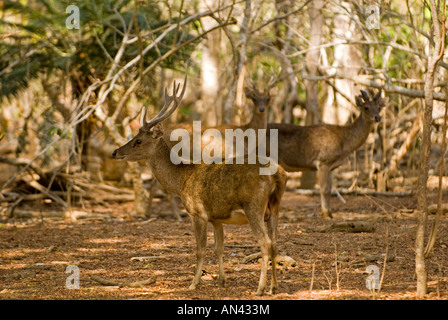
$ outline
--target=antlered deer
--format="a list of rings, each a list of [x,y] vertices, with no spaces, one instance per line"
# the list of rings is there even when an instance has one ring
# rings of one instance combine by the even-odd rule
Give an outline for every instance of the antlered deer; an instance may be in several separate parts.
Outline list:
[[[180,95],[177,95],[179,88],[174,81],[173,96],[169,96],[165,89],[165,103],[158,115],[147,123],[146,119],[146,108],[142,114],[142,126],[136,136],[126,144],[114,151],[112,156],[116,159],[131,161],[147,160],[155,177],[167,191],[180,197],[192,221],[197,245],[197,261],[195,273],[190,289],[195,289],[200,283],[206,247],[208,221],[212,223],[215,236],[215,247],[219,265],[219,274],[218,281],[220,285],[225,286],[225,278],[223,266],[223,224],[249,224],[261,249],[262,255],[261,274],[256,295],[262,295],[266,289],[268,264],[270,256],[272,263],[271,292],[275,291],[277,285],[276,274],[276,260],[277,250],[276,245],[278,213],[280,202],[285,189],[287,175],[280,166],[274,175],[259,175],[259,164],[246,164],[172,164],[170,157],[170,149],[163,138],[164,130],[161,122],[173,113],[179,105],[185,92],[186,84],[186,78]]]
[[[331,190],[331,171],[340,165],[345,158],[364,143],[375,123],[381,120],[380,112],[387,102],[387,98],[381,98],[381,89],[372,99],[366,91],[361,90],[361,94],[355,98],[357,107],[359,108],[360,114],[354,122],[345,126],[341,126],[325,124],[306,126],[299,126],[291,124],[282,124],[268,123],[268,129],[278,129],[278,152],[279,164],[287,171],[296,171],[317,170],[321,197],[321,213],[324,218],[332,218],[329,207]]]
[[[266,87],[263,91],[259,90],[253,82],[247,80],[247,84],[244,88],[244,92],[247,98],[252,100],[251,109],[252,113],[250,121],[245,124],[240,126],[232,124],[221,125],[213,127],[201,127],[201,151],[208,145],[211,143],[217,143],[207,135],[207,129],[217,129],[224,137],[225,129],[240,129],[244,132],[248,129],[258,130],[259,129],[266,129],[267,125],[267,115],[272,95],[276,93],[276,87],[274,87],[277,77],[273,75]],[[187,123],[183,124],[170,124],[165,128],[163,137],[169,148],[172,149],[179,141],[171,141],[170,137],[173,130],[180,129],[186,129],[190,136],[190,150],[193,150],[193,125]],[[171,194],[167,193],[167,197],[171,204],[174,216],[180,223],[182,220],[180,213],[175,200]],[[150,199],[150,203],[151,205],[153,195],[160,186],[155,180],[151,186]],[[254,150],[248,150],[248,146],[246,144],[244,151],[246,155],[250,152],[254,152]],[[225,149],[222,148],[221,158],[225,159]],[[190,159],[180,159],[184,160],[194,161],[190,153]]]

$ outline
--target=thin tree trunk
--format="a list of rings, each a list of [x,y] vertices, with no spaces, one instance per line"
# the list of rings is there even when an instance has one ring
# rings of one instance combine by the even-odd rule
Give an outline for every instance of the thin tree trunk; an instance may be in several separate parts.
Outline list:
[[[247,44],[249,40],[250,36],[249,23],[251,19],[252,11],[252,5],[251,0],[246,0],[245,2],[246,4],[244,12],[244,17],[241,25],[240,32],[240,37],[236,45],[236,52],[233,53],[237,56],[233,58],[234,64],[234,69],[231,78],[229,86],[229,90],[226,99],[223,104],[222,111],[222,123],[231,123],[232,118],[239,79],[244,66],[246,63]]]
[[[418,197],[419,213],[417,217],[417,227],[415,245],[415,270],[417,278],[416,296],[420,298],[427,294],[427,274],[425,256],[425,237],[428,215],[427,186],[429,163],[429,159],[431,143],[431,128],[432,122],[433,100],[434,77],[436,70],[438,61],[442,58],[444,50],[445,30],[444,24],[445,20],[443,18],[443,32],[441,32],[441,27],[439,23],[439,18],[438,9],[435,0],[431,0],[431,9],[434,31],[435,47],[433,52],[428,56],[428,67],[426,72],[424,89],[425,93],[425,102],[423,116],[423,125],[422,148],[420,155],[420,162],[418,188]],[[442,7],[445,11],[445,0]]]
[[[309,12],[309,16],[311,28],[310,35],[310,48],[321,46],[322,38],[323,17],[322,12],[324,1],[320,0],[311,1]],[[307,111],[305,125],[312,125],[319,122],[318,84],[316,80],[307,79],[305,80],[306,94],[306,109]],[[318,68],[320,57],[320,49],[316,48],[308,51],[305,58],[306,68],[308,76],[318,76]],[[316,174],[312,171],[302,172],[301,184],[301,188],[306,189],[313,189],[316,182]]]
[[[218,95],[219,61],[218,57],[219,53],[219,29],[214,32],[211,32],[203,42],[201,66],[201,99],[200,114],[202,114],[202,120],[206,126],[213,126],[218,124],[219,114],[220,109],[216,105],[218,102]],[[200,2],[200,7],[201,11],[205,11],[209,9],[214,10],[217,8],[218,2],[210,0],[204,0]],[[201,21],[204,29],[208,30],[218,23],[210,17],[204,17]]]
[[[353,81],[348,78],[359,73],[359,70],[363,64],[360,45],[350,45],[342,44],[334,46],[334,61],[332,66],[335,68],[332,73],[337,71],[348,77],[345,79],[334,79],[334,85],[336,89],[347,97],[352,98],[360,92],[355,92],[355,86]],[[343,125],[349,121],[353,108],[351,103],[344,97],[335,91],[332,86],[327,86],[327,97],[323,107],[322,119],[324,123]],[[353,11],[353,5],[345,1],[339,4],[331,4],[331,8],[335,15],[333,20],[334,24],[332,31],[333,39],[339,41],[347,40],[356,41],[361,40],[362,36],[356,23],[346,14],[344,14],[345,9],[351,11]]]

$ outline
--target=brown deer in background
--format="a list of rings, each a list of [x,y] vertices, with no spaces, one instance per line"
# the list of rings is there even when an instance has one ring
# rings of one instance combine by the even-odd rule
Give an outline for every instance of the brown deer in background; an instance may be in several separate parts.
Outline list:
[[[161,122],[172,114],[179,105],[185,91],[186,83],[185,79],[184,87],[178,97],[179,86],[174,83],[173,95],[169,96],[165,89],[165,104],[158,115],[147,123],[146,119],[147,108],[142,114],[142,126],[136,136],[126,144],[113,152],[113,158],[129,161],[138,161],[147,160],[155,177],[167,191],[180,197],[192,221],[197,245],[197,261],[195,273],[190,289],[195,289],[200,283],[206,248],[208,221],[213,224],[215,239],[215,247],[219,265],[219,274],[218,281],[220,285],[225,286],[225,278],[223,266],[223,224],[244,224],[249,223],[255,237],[261,249],[262,255],[261,273],[256,294],[261,296],[266,289],[268,264],[270,256],[272,263],[271,292],[275,291],[277,285],[276,274],[276,260],[277,250],[276,245],[278,214],[280,202],[285,189],[287,176],[285,171],[279,166],[275,174],[271,175],[259,175],[259,164],[180,164],[176,165],[171,162],[170,155],[170,149],[163,138],[164,130]],[[173,106],[169,109],[171,102]]]
[[[366,91],[361,90],[361,94],[355,98],[357,107],[359,108],[360,114],[354,122],[345,126],[341,126],[325,124],[306,126],[299,126],[291,124],[284,124],[268,123],[268,129],[278,129],[278,154],[279,164],[287,171],[291,172],[296,171],[317,170],[321,199],[321,213],[324,218],[332,218],[329,206],[331,191],[331,171],[342,164],[343,160],[352,152],[361,146],[367,138],[375,123],[381,120],[380,112],[387,102],[387,98],[381,98],[381,90],[371,98]]]

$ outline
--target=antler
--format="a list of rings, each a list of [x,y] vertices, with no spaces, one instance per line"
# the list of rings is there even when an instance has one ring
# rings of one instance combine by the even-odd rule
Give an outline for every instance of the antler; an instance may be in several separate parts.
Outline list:
[[[272,66],[271,65],[271,69],[272,75],[269,81],[265,90],[265,91],[269,91],[276,83],[278,80],[278,74],[276,74]]]
[[[246,81],[245,81],[247,86],[252,89],[255,89],[256,87],[256,86],[252,79],[252,74],[253,73],[249,72],[247,78],[246,76]]]
[[[361,91],[362,96],[365,101],[369,101],[370,99],[369,95],[366,91],[362,90]]]
[[[176,87],[176,81],[174,81],[173,86],[173,93],[170,97],[165,87],[165,101],[164,105],[156,117],[147,122],[146,120],[147,112],[148,107],[146,106],[142,112],[141,119],[141,127],[144,129],[149,129],[158,123],[164,120],[170,116],[177,108],[180,104],[186,90],[187,77],[186,75],[184,81],[182,90],[179,96],[177,94],[180,87],[180,82]],[[168,108],[174,100],[174,104],[169,110]]]
[[[377,95],[376,93],[373,99],[376,100],[381,97],[382,92],[381,88],[377,93]]]

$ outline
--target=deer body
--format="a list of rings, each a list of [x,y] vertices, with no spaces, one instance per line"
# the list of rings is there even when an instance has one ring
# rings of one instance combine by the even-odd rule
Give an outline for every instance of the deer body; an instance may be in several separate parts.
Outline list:
[[[331,125],[327,124],[306,126],[299,126],[291,124],[282,124],[268,123],[267,129],[278,129],[278,154],[279,164],[288,172],[298,171],[317,170],[318,180],[321,197],[321,210],[323,218],[331,218],[331,214],[329,210],[329,206],[331,190],[331,171],[340,165],[349,154],[361,146],[367,138],[375,123],[381,120],[379,113],[386,100],[380,97],[380,92],[371,100],[366,92],[362,90],[362,96],[356,97],[357,106],[360,110],[360,114],[356,120],[351,124],[344,126]]]
[[[170,157],[170,149],[163,138],[163,128],[160,122],[172,113],[181,100],[176,96],[177,88],[172,98],[166,94],[166,106],[174,99],[174,105],[168,112],[166,107],[162,108],[161,114],[149,122],[145,122],[137,135],[129,142],[115,151],[112,157],[129,161],[137,161],[146,160],[159,183],[169,192],[180,197],[192,221],[197,245],[197,261],[195,274],[190,289],[194,289],[199,285],[205,256],[207,235],[207,226],[209,222],[213,225],[215,237],[215,247],[219,265],[219,283],[225,286],[225,278],[223,264],[223,224],[242,224],[249,223],[262,252],[262,263],[257,295],[262,295],[266,287],[269,256],[272,262],[271,290],[275,291],[277,284],[275,266],[278,211],[281,198],[285,189],[287,175],[280,166],[274,175],[259,175],[259,165],[247,164],[172,164]]]
[[[247,98],[252,100],[251,111],[252,109],[252,115],[250,121],[243,125],[225,124],[212,127],[201,126],[200,137],[202,138],[201,143],[201,152],[208,144],[213,143],[213,139],[207,132],[208,129],[215,129],[219,131],[222,137],[225,137],[225,129],[232,129],[233,130],[240,129],[245,132],[248,129],[266,129],[267,125],[267,112],[272,94],[275,94],[277,88],[272,88],[276,79],[274,76],[269,82],[266,89],[263,91],[258,90],[253,83],[249,83],[249,85],[244,87],[244,91]],[[177,129],[184,129],[188,132],[190,139],[190,150],[193,150],[194,145],[193,134],[193,125],[189,123],[182,123],[178,124],[169,124],[164,132],[163,138],[170,149],[174,147],[178,142],[177,140],[171,141],[171,133]],[[176,202],[171,193],[167,192],[167,196],[172,206],[174,216],[178,222],[182,221]],[[151,195],[155,192],[156,188],[161,188],[156,182],[151,189]],[[192,154],[191,152],[189,159],[183,159],[183,162],[193,162]],[[225,159],[225,150],[223,146],[221,157]],[[253,150],[248,151],[248,146],[245,146],[244,152],[247,154]]]
[[[306,126],[299,126],[291,124],[282,124],[268,123],[268,129],[278,129],[279,141],[279,164],[288,171],[296,171],[317,170],[318,164],[326,165],[333,169],[340,165],[345,158],[354,150],[360,147],[365,141],[372,128],[374,123],[368,123],[361,114],[352,124],[345,126],[329,125],[329,124]]]

